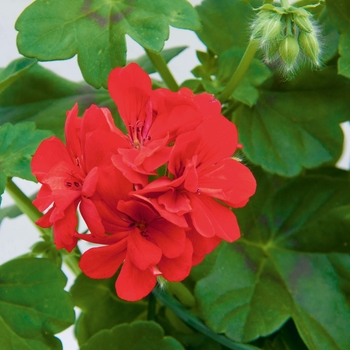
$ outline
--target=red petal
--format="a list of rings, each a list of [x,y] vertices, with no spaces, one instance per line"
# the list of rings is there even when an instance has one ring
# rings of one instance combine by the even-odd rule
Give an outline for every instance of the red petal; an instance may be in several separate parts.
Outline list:
[[[194,98],[196,102],[200,109],[202,115],[206,118],[215,117],[221,114],[221,105],[219,101],[215,99],[216,98],[212,95],[207,93],[202,93],[194,96]]]
[[[211,198],[205,195],[194,195],[192,193],[190,197],[193,210],[190,214],[195,229],[201,234],[206,237],[212,237],[213,230],[215,235],[229,242],[232,242],[236,240],[240,237],[240,231],[236,217],[232,211],[223,205]],[[206,231],[209,225],[210,230]]]
[[[33,202],[33,203],[37,208],[39,211],[43,211],[49,207],[53,202],[52,192],[49,186],[44,184],[45,185],[42,185],[37,195],[37,197]]]
[[[131,182],[135,184],[141,184],[142,186],[146,186],[148,182],[148,175],[139,173],[133,168],[133,164],[128,162],[128,165],[124,160],[124,156],[123,156],[119,154],[112,156],[111,160],[115,167]]]
[[[152,222],[158,215],[158,213],[151,207],[146,203],[141,202],[136,200],[124,201],[122,200],[118,202],[118,204],[117,209],[121,212],[125,213],[127,215],[131,218],[136,222],[141,223],[141,222],[148,223]]]
[[[66,148],[60,139],[56,137],[51,137],[43,141],[42,141],[34,155],[31,164],[33,174],[36,176],[39,182],[42,182],[43,179],[49,172],[53,167],[62,162],[70,164],[71,160],[68,153]]]
[[[80,211],[88,227],[92,234],[101,237],[105,236],[105,229],[103,225],[99,214],[93,202],[90,200],[82,196],[82,200],[80,204]]]
[[[190,201],[186,193],[178,191],[172,189],[159,196],[157,202],[162,205],[163,205],[166,210],[172,213],[176,213],[178,215],[182,215],[192,210],[192,208],[190,204]]]
[[[136,125],[136,121],[139,120],[144,121],[146,116],[147,106],[152,89],[151,80],[147,74],[135,63],[131,63],[123,68],[115,68],[110,74],[108,80],[108,91],[118,107],[119,113],[123,120],[125,125],[127,128],[131,125]]]
[[[236,127],[232,122],[228,121],[225,117],[220,115],[219,117],[205,119],[196,130],[201,133],[202,139],[201,143],[198,149],[198,163],[201,165],[197,168],[199,173],[201,168],[205,169],[209,166],[233,155],[236,149],[238,141],[238,136]]]
[[[125,258],[126,254],[126,239],[117,243],[107,246],[95,248],[90,249],[83,254],[79,262],[79,266],[84,273],[91,278],[95,278],[99,279],[104,278],[109,278],[113,276],[117,271],[119,267]]]
[[[82,155],[81,149],[80,138],[79,136],[82,119],[78,117],[78,104],[76,103],[72,109],[67,112],[67,117],[65,125],[65,132],[66,144],[67,150],[72,160],[73,162]]]
[[[54,209],[54,207],[53,207],[39,219],[36,222],[36,224],[43,228],[48,228],[52,226],[54,222],[50,221],[50,217]]]
[[[159,261],[161,259],[162,253],[161,249],[141,235],[141,233],[138,229],[134,229],[130,234],[128,238],[128,246],[127,248],[128,252],[128,256],[134,265],[140,270],[145,270],[152,266],[156,265]]]
[[[52,193],[55,205],[55,209],[52,214],[51,217],[52,222],[61,219],[64,215],[65,210],[77,200],[81,195],[80,191],[66,190],[56,190],[52,192]]]
[[[84,181],[82,189],[82,195],[87,197],[91,197],[94,193],[95,192],[98,180],[98,168],[96,167],[94,167],[87,175]]]
[[[193,247],[193,265],[195,265],[201,261],[204,257],[207,253],[208,254],[214,250],[222,240],[222,239],[216,236],[212,237],[205,237],[200,234],[196,231],[196,230],[192,229],[188,231],[186,231],[186,233],[187,237],[191,240]]]
[[[185,248],[186,236],[185,231],[162,218],[153,221],[148,227],[148,233],[151,240],[155,242],[157,246],[161,249],[164,255],[169,258],[173,258],[177,257],[182,254]]]
[[[115,285],[117,294],[120,298],[129,301],[136,301],[141,299],[147,296],[152,290],[155,287],[157,279],[151,269],[147,269],[143,271],[134,266],[127,256],[124,263]]]
[[[193,249],[191,241],[187,238],[185,249],[183,253],[177,258],[171,259],[164,257],[161,260],[158,264],[158,266],[164,278],[169,281],[174,282],[181,281],[189,275],[192,265],[192,259]]]
[[[201,192],[213,197],[223,200],[233,206],[237,206],[237,204],[243,203],[245,204],[248,198],[254,194],[256,189],[256,181],[250,170],[242,164],[230,158],[228,158],[217,164],[206,169],[199,174],[199,187]]]
[[[57,248],[58,249],[65,248],[69,252],[73,250],[77,243],[77,239],[75,236],[76,229],[78,222],[76,212],[76,208],[74,204],[72,204],[65,210],[64,214],[64,218],[61,219],[54,222],[53,226],[54,238],[54,242]]]

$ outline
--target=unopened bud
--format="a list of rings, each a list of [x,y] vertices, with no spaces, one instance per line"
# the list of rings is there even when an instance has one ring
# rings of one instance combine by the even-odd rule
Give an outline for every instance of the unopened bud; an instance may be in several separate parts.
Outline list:
[[[294,23],[298,26],[300,30],[305,32],[310,33],[313,31],[313,26],[308,16],[301,16],[297,14],[295,14],[294,17]]]
[[[289,35],[283,39],[280,44],[279,47],[280,56],[286,65],[287,70],[291,70],[299,54],[299,45],[297,40],[294,36],[290,35]]]
[[[266,44],[265,51],[265,61],[268,63],[270,63],[276,60],[279,56],[278,54],[279,50],[279,46],[282,39],[280,38],[278,38],[274,40],[269,42],[267,46]]]
[[[314,64],[319,65],[319,60],[320,48],[319,43],[317,37],[315,33],[311,33],[301,32],[299,35],[299,40],[300,46],[305,55],[309,57],[314,63]]]
[[[274,13],[274,16],[270,19],[265,22],[263,29],[263,34],[262,39],[264,42],[268,42],[275,39],[277,37],[281,34],[283,29],[283,25],[281,21],[281,15]]]

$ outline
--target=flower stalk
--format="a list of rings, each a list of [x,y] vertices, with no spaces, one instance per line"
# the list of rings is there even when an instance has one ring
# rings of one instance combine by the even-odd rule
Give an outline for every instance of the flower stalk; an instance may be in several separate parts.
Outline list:
[[[224,89],[219,97],[220,102],[223,103],[228,100],[228,99],[238,86],[244,77],[259,47],[259,40],[252,39],[249,43],[243,56],[236,70],[228,83]]]
[[[12,198],[17,206],[33,223],[43,236],[45,236],[48,234],[48,230],[41,228],[34,223],[43,216],[38,210],[32,203],[31,201],[20,189],[12,180],[12,179],[8,177],[6,185],[6,190]]]
[[[179,87],[175,79],[169,69],[162,55],[161,54],[152,52],[146,49],[146,53],[149,58],[156,69],[169,89],[173,91],[178,91]]]

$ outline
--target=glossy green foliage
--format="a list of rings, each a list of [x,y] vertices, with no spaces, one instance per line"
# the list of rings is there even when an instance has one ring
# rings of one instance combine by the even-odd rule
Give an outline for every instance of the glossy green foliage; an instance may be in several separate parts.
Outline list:
[[[65,329],[73,323],[75,318],[72,300],[67,292],[63,290],[66,283],[66,278],[63,274],[52,262],[42,259],[29,258],[10,261],[0,267],[0,349],[33,350],[62,349],[60,341],[52,335]]]
[[[76,325],[75,332],[79,344],[84,344],[93,335],[104,329],[109,329],[119,324],[127,322],[131,322],[144,313],[146,304],[142,302],[134,303],[128,303],[119,299],[116,295],[114,284],[116,279],[95,280],[88,278],[82,273],[76,280],[71,289],[71,292],[75,305],[79,307],[82,311]]]
[[[126,61],[126,50],[125,35],[128,35],[146,49],[156,52],[161,51],[165,41],[169,36],[169,25],[180,28],[189,29],[199,29],[200,25],[195,10],[186,0],[161,0],[157,1],[149,0],[74,0],[52,0],[48,1],[40,0],[30,5],[21,15],[16,23],[16,28],[19,32],[17,43],[20,53],[28,57],[34,57],[42,61],[70,58],[77,54],[79,65],[85,80],[94,87],[107,86],[107,77],[112,68],[125,65]]]
[[[330,67],[318,72],[303,71],[295,80],[284,83],[278,80],[269,85],[261,86],[259,99],[253,108],[243,105],[239,106],[233,114],[233,120],[237,125],[239,132],[240,140],[244,146],[243,151],[251,162],[261,165],[267,171],[289,177],[298,175],[305,168],[313,168],[328,162],[335,163],[342,151],[343,143],[343,136],[339,123],[347,120],[350,103],[348,97],[350,93],[350,82],[337,74],[335,67]]]
[[[350,16],[349,18],[350,10],[350,5],[349,1],[345,0],[327,0],[327,7],[329,14],[331,20],[340,33],[339,50],[340,57],[338,61],[338,72],[343,75],[349,78],[350,76]]]
[[[6,182],[6,177],[11,177],[15,176],[34,181],[35,179],[31,172],[30,164],[31,158],[41,141],[51,135],[49,131],[35,130],[35,123],[23,123],[14,125],[7,123],[0,127],[0,195],[3,193]]]
[[[350,245],[348,233],[350,228],[350,215],[348,214],[350,206],[350,189],[348,180],[337,179],[321,176],[310,176],[291,181],[275,191],[271,182],[260,176],[260,191],[248,206],[238,213],[243,236],[238,242],[231,244],[223,244],[208,276],[200,280],[197,285],[196,293],[203,316],[209,327],[219,333],[224,333],[233,340],[247,342],[272,333],[279,329],[291,316],[303,340],[309,349],[345,349],[350,340],[346,322],[350,316],[350,308],[347,301],[349,290]],[[220,288],[211,288],[217,284]]]
[[[116,343],[117,345],[118,350],[127,350],[131,349],[136,350],[182,350],[184,349],[181,344],[171,337],[164,337],[164,331],[159,325],[154,322],[148,321],[138,321],[130,324],[122,324],[115,327],[109,331],[105,330],[100,332],[91,338],[86,344],[81,347],[81,350],[94,350],[98,348],[106,350],[112,350],[116,349]]]

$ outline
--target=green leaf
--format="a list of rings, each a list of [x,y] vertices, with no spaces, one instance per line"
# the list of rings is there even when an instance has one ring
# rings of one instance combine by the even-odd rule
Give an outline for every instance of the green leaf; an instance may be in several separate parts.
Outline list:
[[[159,291],[155,288],[151,293],[155,294],[160,301],[169,308],[183,321],[187,324],[206,336],[223,345],[230,349],[237,350],[254,350],[258,348],[250,345],[236,343],[225,337],[221,335],[217,334],[203,324],[203,323],[199,318],[186,308],[170,295],[167,293]]]
[[[266,350],[307,350],[306,346],[301,339],[298,333],[293,321],[290,320],[278,331],[276,336],[272,335],[273,339],[267,339],[264,345],[263,349]]]
[[[150,321],[138,321],[130,324],[122,324],[115,327],[110,330],[103,330],[95,335],[85,344],[81,348],[81,350],[94,350],[98,349],[109,350],[131,350],[129,349],[138,350],[182,350],[184,349],[181,344],[177,342],[174,338],[168,337],[164,337],[164,331],[157,323]]]
[[[350,32],[349,28],[350,24],[350,5],[349,1],[345,0],[327,0],[327,9],[329,13],[330,18],[334,25],[340,32],[339,51],[340,57],[338,61],[338,73],[350,78],[350,47],[349,49],[350,41]]]
[[[124,66],[126,62],[126,50],[125,35],[128,35],[146,49],[156,52],[160,52],[169,36],[169,25],[179,28],[195,30],[199,28],[200,24],[195,10],[186,0],[159,0],[155,1],[151,0],[53,0],[48,1],[38,0],[27,7],[18,19],[15,26],[18,31],[17,43],[20,53],[28,57],[34,57],[42,61],[68,59],[77,54],[79,65],[85,80],[94,87],[98,88],[102,86],[106,87],[109,71],[118,66]]]
[[[301,72],[295,80],[286,83],[276,82],[271,86],[263,86],[259,89],[260,97],[253,109],[242,104],[233,114],[233,120],[238,128],[240,140],[244,147],[243,151],[250,161],[261,166],[267,171],[289,177],[299,174],[303,168],[313,168],[327,162],[335,163],[341,154],[343,146],[343,133],[338,123],[348,120],[350,85],[348,80],[338,75],[334,67],[330,67],[318,72]]]
[[[248,43],[250,35],[250,27],[252,19],[256,14],[253,10],[252,6],[255,7],[261,6],[262,1],[258,0],[251,1],[250,5],[248,1],[236,0],[204,0],[201,5],[196,7],[198,13],[202,24],[202,29],[196,33],[204,44],[216,54],[220,54],[225,51],[234,47],[235,48],[245,49]]]
[[[339,39],[340,36],[336,28],[332,23],[329,14],[328,7],[325,6],[319,17],[315,19],[319,22],[319,23],[322,30],[321,43],[322,41],[321,61],[326,62],[330,60],[335,57],[338,53]]]
[[[142,302],[130,303],[123,301],[116,296],[115,287],[115,278],[98,280],[91,279],[80,273],[70,291],[72,295],[75,305],[79,307],[82,311],[75,328],[75,333],[80,345],[86,342],[93,335],[104,329],[109,329],[119,324],[127,322],[131,322],[146,310],[146,303]]]
[[[14,176],[34,181],[35,179],[31,172],[30,164],[31,158],[41,141],[51,135],[51,133],[47,131],[35,130],[35,123],[23,123],[15,125],[7,123],[0,127],[0,192],[0,197],[4,190],[6,182],[6,177],[14,177]]]
[[[209,275],[198,282],[195,290],[205,322],[216,332],[223,333],[235,341],[251,341],[259,337],[269,335],[281,327],[289,317],[293,318],[301,337],[309,349],[346,349],[350,341],[347,325],[350,315],[350,309],[347,297],[350,291],[350,245],[348,232],[350,228],[350,190],[349,181],[313,176],[303,178],[290,182],[275,193],[270,184],[267,190],[263,184],[267,182],[258,177],[258,193],[245,208],[237,212],[243,236],[237,243],[221,245],[218,257]]]
[[[0,71],[0,94],[13,83],[30,69],[37,61],[34,59],[21,58],[21,59],[16,60],[11,63],[4,69]]]
[[[134,61],[136,63],[140,65],[140,66],[146,73],[151,74],[156,72],[156,71],[152,63],[147,55],[143,55]],[[161,53],[166,63],[170,62],[172,59],[184,51],[187,47],[188,46],[179,46],[181,47],[176,47],[165,50],[164,49]]]
[[[74,322],[74,313],[73,304],[68,293],[63,290],[67,280],[63,273],[55,267],[53,263],[47,260],[30,258],[9,261],[0,267],[0,349],[36,350],[61,349],[61,343],[53,335],[64,330]]]
[[[200,53],[204,64],[195,68],[192,72],[198,77],[203,77],[203,84],[208,92],[218,95],[225,87],[237,68],[244,53],[244,51],[239,49],[232,49],[222,53],[217,61],[217,65],[214,70],[214,64],[212,56],[209,54]],[[272,73],[270,69],[258,59],[253,59],[248,70],[240,83],[231,96],[232,98],[245,104],[251,107],[255,104],[259,97],[259,90],[256,88],[259,86],[266,80],[272,76]],[[211,77],[215,74],[216,78]]]
[[[96,104],[109,108],[114,115],[117,116],[116,106],[110,97],[107,91],[103,89],[97,91],[84,83],[77,83],[69,81],[36,64],[28,70],[20,77],[0,95],[0,112],[1,116],[0,125],[9,122],[13,124],[25,121],[34,121],[38,129],[51,130],[58,137],[63,138],[64,125],[66,118],[66,111],[72,109],[75,103],[78,103],[81,113],[92,104]],[[16,60],[10,65],[16,65],[22,60]],[[117,121],[117,125],[121,126],[120,117]]]

